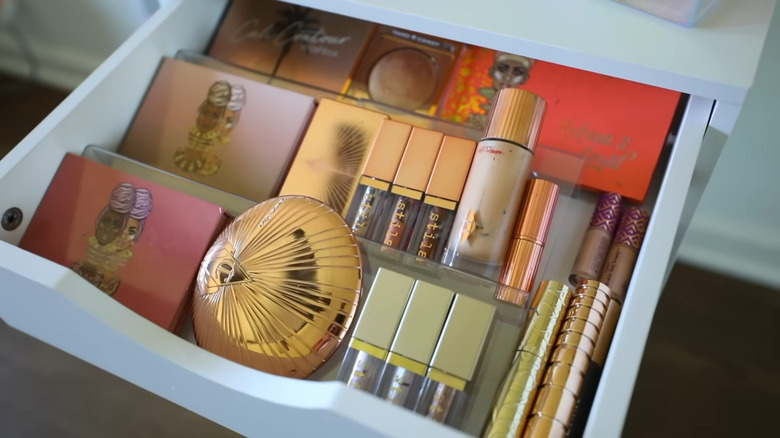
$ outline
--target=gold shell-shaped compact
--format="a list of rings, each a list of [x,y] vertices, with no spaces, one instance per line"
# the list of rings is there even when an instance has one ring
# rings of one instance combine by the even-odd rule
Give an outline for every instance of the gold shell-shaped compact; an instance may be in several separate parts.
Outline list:
[[[321,201],[301,196],[283,196],[265,201],[247,210],[226,227],[208,251],[199,269],[194,296],[193,321],[197,342],[202,348],[239,363],[267,372],[288,377],[305,378],[321,366],[335,352],[353,320],[359,300],[362,280],[361,258],[357,241],[340,215]]]

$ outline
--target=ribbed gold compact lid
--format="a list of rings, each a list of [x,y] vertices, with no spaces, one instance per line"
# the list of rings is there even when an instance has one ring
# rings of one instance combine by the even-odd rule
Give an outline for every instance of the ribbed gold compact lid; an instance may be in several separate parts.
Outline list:
[[[302,196],[286,196],[267,200],[246,211],[225,228],[206,254],[198,272],[193,301],[193,323],[198,344],[205,349],[239,363],[273,374],[301,378],[307,377],[332,355],[342,340],[354,317],[361,290],[361,259],[356,239],[340,215],[322,202]]]
[[[488,123],[482,139],[499,139],[508,140],[524,146],[532,151],[535,149],[547,103],[540,96],[525,90],[517,88],[503,88],[497,93],[491,108]]]

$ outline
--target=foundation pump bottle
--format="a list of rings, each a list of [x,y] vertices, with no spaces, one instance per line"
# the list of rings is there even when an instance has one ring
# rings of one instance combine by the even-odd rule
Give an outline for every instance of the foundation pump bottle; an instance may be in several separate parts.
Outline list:
[[[533,155],[546,107],[545,100],[532,93],[518,88],[504,88],[497,93],[483,137],[477,146],[443,257],[444,264],[495,280],[499,276],[519,211],[526,183],[529,177]]]

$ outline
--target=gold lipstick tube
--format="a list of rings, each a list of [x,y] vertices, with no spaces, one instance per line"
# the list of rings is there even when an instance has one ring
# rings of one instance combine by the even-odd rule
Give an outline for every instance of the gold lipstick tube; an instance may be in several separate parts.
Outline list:
[[[603,323],[604,317],[599,310],[583,303],[587,301],[604,301],[604,296],[609,294],[609,289],[603,284],[593,281],[584,281],[577,286],[575,295],[565,312],[564,328],[567,322],[582,322],[587,327],[594,327],[593,331],[588,334],[584,331],[577,331],[570,328],[561,332],[557,338],[555,346],[530,413],[530,417],[548,418],[545,420],[529,421],[522,433],[522,437],[541,436],[542,431],[551,436],[566,436],[573,419],[577,405]],[[535,430],[538,426],[543,430]]]
[[[373,394],[377,389],[385,361],[388,356],[390,347],[415,282],[414,279],[387,269],[379,268],[354,330],[348,349],[338,374],[338,380],[345,382],[347,386],[357,388]]]
[[[542,179],[531,179],[528,184],[523,201],[519,218],[515,226],[513,237],[508,250],[500,277],[499,282],[525,292],[530,292],[534,285],[536,275],[542,258],[544,247],[552,221],[560,190],[558,185]]]
[[[468,383],[472,380],[484,348],[488,334],[491,329],[496,310],[493,305],[464,295],[456,295],[426,375],[422,397],[417,410],[432,420],[456,427],[461,417],[461,411],[466,404],[469,392]]]
[[[392,403],[413,410],[418,403],[426,372],[442,330],[454,296],[452,291],[423,281],[417,280],[392,343],[378,394]]]
[[[569,287],[558,281],[545,281],[539,286],[532,303],[533,312],[515,360],[500,389],[490,422],[483,436],[493,438],[503,437],[514,438],[524,427],[555,340],[563,321],[563,316],[572,295]]]
[[[408,141],[413,126],[408,124],[387,119],[382,122],[370,150],[360,178],[358,187],[352,199],[346,218],[347,222],[356,236],[367,237],[376,226],[377,218],[385,217],[390,196],[389,191]]]

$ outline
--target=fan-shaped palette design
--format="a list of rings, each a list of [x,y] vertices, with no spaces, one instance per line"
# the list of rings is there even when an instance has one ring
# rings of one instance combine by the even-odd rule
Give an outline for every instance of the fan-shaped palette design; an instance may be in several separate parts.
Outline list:
[[[307,377],[327,360],[337,348],[352,322],[359,300],[362,277],[360,251],[354,236],[340,215],[322,202],[304,196],[283,196],[260,203],[235,219],[220,235],[207,253],[199,269],[194,297],[193,320],[196,337],[199,345],[209,351],[242,364],[278,375],[302,378]]]

